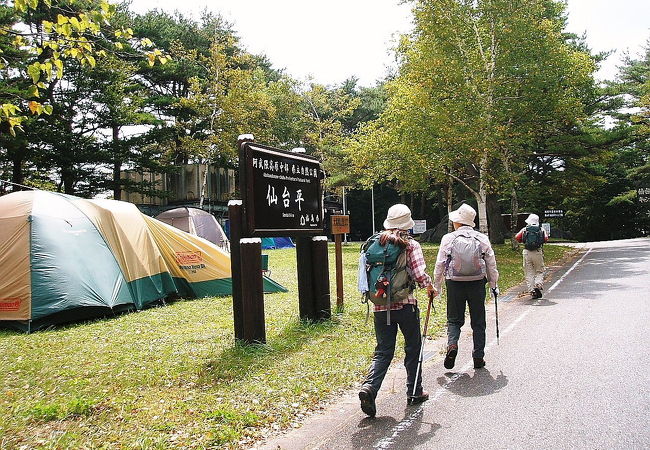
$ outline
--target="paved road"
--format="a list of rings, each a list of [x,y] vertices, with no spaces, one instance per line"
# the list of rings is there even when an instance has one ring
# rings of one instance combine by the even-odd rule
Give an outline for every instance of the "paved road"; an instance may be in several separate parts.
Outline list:
[[[377,418],[369,419],[360,412],[355,392],[350,393],[323,413],[312,417],[303,427],[267,443],[265,448],[354,449],[386,448],[521,449],[542,448],[565,449],[633,449],[650,448],[650,261],[650,239],[632,240],[587,244],[580,259],[559,270],[547,286],[545,298],[540,300],[520,299],[499,303],[500,345],[495,345],[493,320],[488,327],[487,367],[478,371],[471,368],[471,349],[469,324],[465,324],[456,367],[448,372],[442,365],[443,339],[428,343],[427,349],[433,356],[424,365],[425,387],[432,395],[431,401],[418,406],[406,407],[403,391],[403,368],[396,366],[389,374],[379,395]]]

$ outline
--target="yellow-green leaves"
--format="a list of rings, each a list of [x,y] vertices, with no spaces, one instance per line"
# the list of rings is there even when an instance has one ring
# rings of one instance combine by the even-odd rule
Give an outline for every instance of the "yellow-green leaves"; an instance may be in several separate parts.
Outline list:
[[[63,63],[60,59],[56,58],[58,59],[54,59],[54,63],[56,67],[57,73],[57,78],[62,78],[63,74]]]
[[[27,70],[29,75],[31,78],[33,83],[36,84],[40,79],[41,71],[40,64],[39,62],[35,62],[29,66]]]
[[[43,113],[45,113],[49,115],[52,113],[53,109],[54,108],[50,105],[44,105],[38,102],[34,101],[30,101],[28,104],[28,107],[32,113],[33,114],[39,115]]]
[[[112,41],[101,34],[103,28],[109,28],[111,19],[116,13],[116,5],[103,0],[95,8],[81,12],[74,13],[74,1],[68,9],[59,8],[55,11],[50,11],[49,20],[43,20],[35,26],[25,27],[37,31],[30,32],[31,36],[17,35],[12,40],[13,47],[41,57],[27,66],[26,73],[33,85],[27,89],[26,96],[31,99],[40,97],[39,90],[43,88],[42,81],[49,82],[64,78],[66,60],[77,60],[82,66],[95,67],[99,64],[97,58],[105,57],[107,53],[105,49],[113,45],[118,52],[129,47],[137,52],[152,65],[159,61],[162,65],[170,60],[170,56],[155,48],[151,39],[135,39],[133,29],[127,26],[122,27],[114,31]],[[25,22],[36,23],[27,13],[39,7],[51,8],[51,0],[14,0],[13,9],[24,16]],[[10,122],[11,129],[22,120],[18,113],[20,109],[17,102],[14,108],[4,107],[0,120]],[[27,106],[32,114],[48,113],[49,108],[33,100]],[[104,48],[99,49],[96,44],[101,41]],[[6,30],[0,30],[0,34],[6,34]],[[0,64],[4,68],[4,60]]]
[[[0,108],[0,120],[8,123],[9,127],[9,131],[12,136],[15,136],[15,128],[22,130],[21,123],[25,118],[19,115],[20,109],[16,105],[5,103]]]

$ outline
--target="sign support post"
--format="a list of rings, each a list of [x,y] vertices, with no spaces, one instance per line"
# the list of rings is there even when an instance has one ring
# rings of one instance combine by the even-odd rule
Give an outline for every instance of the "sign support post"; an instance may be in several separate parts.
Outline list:
[[[342,312],[344,305],[343,278],[342,259],[342,234],[349,233],[350,229],[349,222],[349,215],[333,215],[331,218],[331,229],[335,239],[336,276],[337,296],[337,312]]]
[[[231,200],[228,204],[228,209],[230,228],[230,250],[233,309],[235,340],[244,340],[244,318],[242,296],[241,290],[242,286],[241,256],[240,249],[240,240],[242,237],[242,200]]]
[[[297,271],[299,302],[299,315],[302,320],[314,320],[316,316],[316,312],[313,288],[312,254],[311,237],[307,236],[300,236],[295,239],[296,249]]]
[[[242,340],[249,343],[266,343],[263,292],[263,282],[261,274],[261,238],[243,238],[239,240],[241,255],[241,273],[245,270],[260,275],[250,277],[245,283],[241,283],[241,298],[243,317],[244,318],[243,325]]]
[[[328,256],[328,241],[326,236],[316,236],[311,239],[312,253],[312,270],[315,312],[314,320],[319,321],[331,319],[330,287]]]

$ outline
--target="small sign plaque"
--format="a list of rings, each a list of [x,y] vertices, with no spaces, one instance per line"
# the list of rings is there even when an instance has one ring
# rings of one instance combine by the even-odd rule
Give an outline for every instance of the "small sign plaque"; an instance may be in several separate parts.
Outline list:
[[[646,206],[650,206],[650,187],[640,187],[638,188],[637,189],[637,196],[639,203]]]
[[[427,229],[427,221],[425,220],[414,220],[413,234],[420,234],[424,233]]]
[[[349,233],[350,229],[349,216],[347,215],[331,215],[331,226],[332,234],[342,234]]]

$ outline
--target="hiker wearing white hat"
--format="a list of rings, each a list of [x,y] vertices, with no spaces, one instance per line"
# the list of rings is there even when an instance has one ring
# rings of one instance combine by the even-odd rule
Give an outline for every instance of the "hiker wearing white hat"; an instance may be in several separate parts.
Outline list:
[[[434,273],[434,292],[436,296],[442,289],[441,285],[444,278],[447,291],[447,315],[448,343],[444,366],[448,369],[453,368],[458,351],[458,345],[461,329],[465,321],[465,304],[469,306],[470,317],[473,334],[473,355],[474,369],[485,367],[484,352],[486,337],[486,315],[485,311],[486,283],[498,293],[497,281],[499,276],[495,256],[488,237],[473,229],[476,212],[470,205],[462,204],[459,208],[449,214],[449,220],[453,223],[454,231],[443,236],[437,258]]]
[[[417,370],[421,344],[420,323],[420,314],[413,291],[416,285],[427,290],[428,295],[433,293],[432,279],[426,272],[426,266],[420,244],[411,238],[408,230],[414,226],[410,210],[406,205],[397,204],[389,208],[384,225],[385,230],[377,235],[373,235],[362,247],[359,272],[360,288],[374,304],[374,322],[376,345],[370,369],[359,393],[361,408],[367,415],[374,417],[376,413],[375,399],[394,355],[398,328],[404,336],[405,354],[404,364],[407,374],[406,386],[407,390],[407,404],[411,405],[423,402],[429,398],[429,394],[423,391],[421,371]],[[381,258],[376,262],[372,257],[377,253]],[[367,282],[366,286],[361,288],[361,281]]]
[[[531,213],[525,221],[527,226],[523,228],[515,235],[515,239],[519,242],[524,244],[523,257],[523,266],[528,289],[533,299],[542,298],[544,271],[545,269],[543,255],[543,244],[549,240],[545,230],[539,226],[539,216]]]

